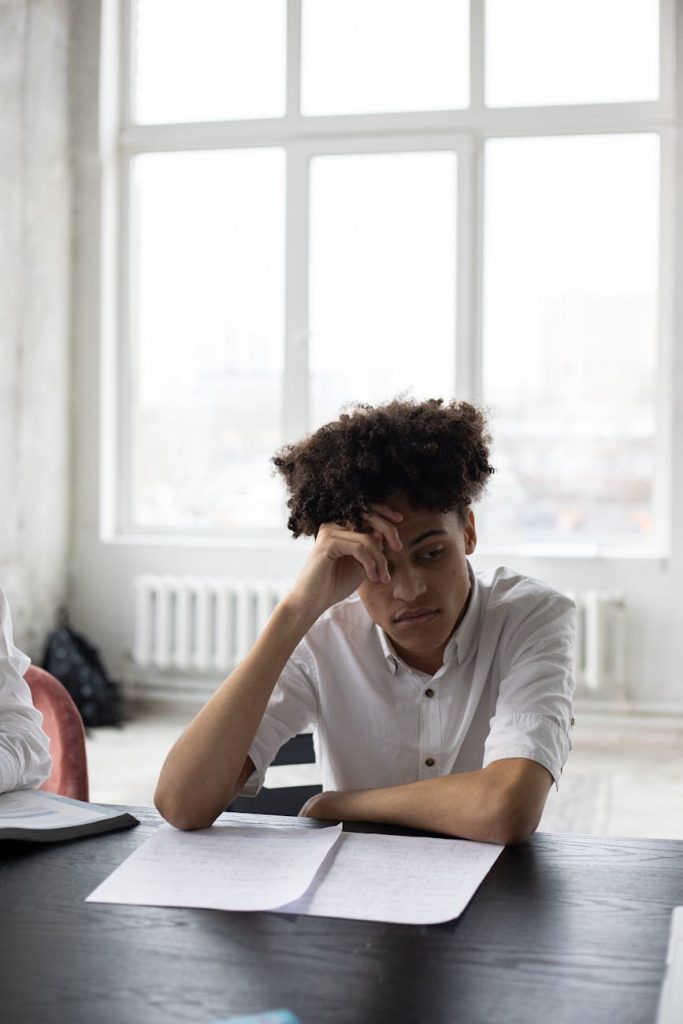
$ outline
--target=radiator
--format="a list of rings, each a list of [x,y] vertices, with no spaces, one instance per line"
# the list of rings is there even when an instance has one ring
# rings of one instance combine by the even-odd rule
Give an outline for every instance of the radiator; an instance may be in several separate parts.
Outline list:
[[[626,638],[625,629],[626,605],[623,593],[594,590],[568,594],[575,601],[577,614],[576,657],[575,667],[577,684],[592,692],[604,692],[606,696],[622,696],[625,684],[625,648]]]
[[[245,581],[222,578],[158,575],[143,575],[135,580],[135,633],[134,662],[138,667],[189,674],[224,674],[240,661],[252,646],[276,605],[290,587],[289,581]],[[622,593],[588,590],[569,594],[577,606],[576,680],[588,690],[618,693],[623,689],[625,674],[625,602]]]
[[[206,673],[218,671],[223,674],[240,661],[252,646],[278,602],[291,585],[285,581],[270,581],[246,582],[224,578],[159,575],[143,575],[135,580],[135,633],[134,662],[141,667],[187,672]]]

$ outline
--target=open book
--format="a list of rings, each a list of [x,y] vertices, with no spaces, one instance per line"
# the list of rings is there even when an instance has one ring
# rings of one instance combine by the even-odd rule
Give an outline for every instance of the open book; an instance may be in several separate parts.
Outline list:
[[[18,790],[0,795],[0,839],[14,839],[45,842],[50,842],[130,827],[139,823],[137,819],[128,813],[109,807],[74,800],[39,790]]]

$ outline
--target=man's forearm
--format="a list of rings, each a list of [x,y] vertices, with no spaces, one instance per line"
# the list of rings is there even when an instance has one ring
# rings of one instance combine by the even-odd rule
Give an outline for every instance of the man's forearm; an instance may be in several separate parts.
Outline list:
[[[155,804],[162,815],[178,828],[189,829],[208,827],[230,802],[233,797],[250,747],[278,678],[296,646],[311,626],[310,614],[285,600],[275,611],[252,650],[223,683],[182,734],[169,753],[161,772],[155,795]]]
[[[302,813],[317,817],[372,821],[441,833],[479,841],[508,844],[519,842],[532,833],[538,825],[550,783],[550,776],[541,766],[522,759],[510,759],[496,763],[483,770],[460,773],[388,788],[323,793],[309,801]]]

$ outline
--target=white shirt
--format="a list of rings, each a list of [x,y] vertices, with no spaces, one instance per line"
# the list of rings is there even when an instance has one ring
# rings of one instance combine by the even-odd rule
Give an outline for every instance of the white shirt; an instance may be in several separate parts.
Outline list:
[[[263,783],[265,771],[283,742],[313,724],[316,751],[325,790],[388,787],[483,767],[502,758],[529,758],[546,767],[557,784],[570,749],[575,625],[573,601],[541,582],[501,568],[487,574],[470,573],[472,589],[467,611],[445,649],[443,666],[432,677],[411,667],[399,657],[383,630],[371,620],[357,594],[325,611],[297,647],[279,678],[249,753],[256,769],[241,792],[255,796]]]
[[[31,660],[14,646],[9,606],[4,594],[0,588],[0,793],[21,788],[37,788],[49,775],[52,763],[48,750],[49,741],[42,729],[42,715],[33,707],[30,690],[23,678]]]

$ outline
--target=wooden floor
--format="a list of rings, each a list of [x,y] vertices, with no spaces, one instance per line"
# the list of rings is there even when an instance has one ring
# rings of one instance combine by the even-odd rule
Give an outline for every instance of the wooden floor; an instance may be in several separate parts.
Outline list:
[[[683,839],[683,720],[626,719],[579,715],[573,738],[573,748],[558,792],[551,792],[541,826],[542,831]],[[148,709],[137,713],[134,719],[121,728],[98,728],[87,740],[92,801],[105,803],[151,805],[155,783],[164,757],[192,714],[188,711]],[[268,785],[291,785],[317,781],[315,765],[270,769]]]

